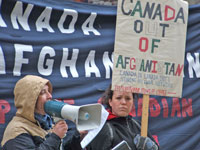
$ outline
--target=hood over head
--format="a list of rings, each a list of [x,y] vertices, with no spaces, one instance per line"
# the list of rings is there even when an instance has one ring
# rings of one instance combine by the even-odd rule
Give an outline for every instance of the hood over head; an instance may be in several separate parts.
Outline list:
[[[26,76],[19,80],[16,84],[14,90],[15,101],[15,105],[17,109],[16,115],[27,119],[33,122],[36,122],[34,115],[35,107],[38,97],[41,91],[44,87],[46,85],[48,85],[50,93],[52,93],[52,86],[49,80],[46,79],[38,76],[32,75],[26,75]]]

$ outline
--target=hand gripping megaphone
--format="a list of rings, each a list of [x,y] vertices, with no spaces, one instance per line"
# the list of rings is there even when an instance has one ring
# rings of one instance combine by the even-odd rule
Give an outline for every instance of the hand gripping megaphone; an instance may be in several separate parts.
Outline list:
[[[76,125],[76,126],[79,131],[83,130],[87,130],[94,129],[99,127],[101,122],[101,117],[102,105],[100,104],[91,104],[79,106],[70,105],[56,100],[49,100],[51,101],[47,101],[44,105],[45,112],[49,115],[53,117],[57,117],[63,119],[67,119],[73,121]]]

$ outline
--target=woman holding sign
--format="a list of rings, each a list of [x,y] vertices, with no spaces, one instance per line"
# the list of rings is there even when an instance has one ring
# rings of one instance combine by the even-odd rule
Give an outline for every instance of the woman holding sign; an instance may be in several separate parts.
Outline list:
[[[128,92],[114,91],[111,90],[111,86],[110,85],[103,95],[102,99],[102,103],[107,107],[107,111],[109,112],[109,115],[105,124],[99,133],[88,146],[86,150],[118,150],[117,147],[123,147],[123,150],[157,150],[160,148],[159,147],[151,135],[148,132],[148,137],[144,137],[140,136],[141,128],[140,129],[140,124],[136,121],[134,120],[130,114],[131,111],[133,106],[134,98],[136,94]]]

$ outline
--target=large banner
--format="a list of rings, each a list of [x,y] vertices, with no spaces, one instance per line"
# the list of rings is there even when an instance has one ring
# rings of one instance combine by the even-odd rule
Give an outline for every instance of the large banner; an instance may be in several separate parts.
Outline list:
[[[28,74],[39,75],[49,79],[52,83],[54,88],[53,93],[53,97],[64,101],[73,105],[80,105],[98,102],[103,92],[111,82],[113,65],[113,57],[117,8],[114,6],[104,6],[84,4],[62,0],[0,0],[0,142],[5,128],[15,113],[13,89],[17,81],[24,76]],[[172,97],[150,96],[149,112],[149,129],[159,143],[161,150],[200,150],[200,145],[199,141],[200,137],[199,129],[200,123],[199,114],[200,116],[200,79],[199,81],[200,73],[199,52],[200,42],[200,17],[199,13],[200,9],[199,5],[190,6],[189,13],[189,17],[187,29],[186,49],[184,67],[183,90],[183,95],[181,99]],[[140,120],[142,112],[142,96],[135,101],[132,113],[135,119]]]
[[[154,0],[132,1],[118,0],[117,16],[115,40],[113,73],[112,82],[112,89],[135,92],[144,94],[165,96],[178,97],[182,96],[183,73],[186,38],[188,15],[188,6],[187,2],[180,0],[163,1],[161,0]]]

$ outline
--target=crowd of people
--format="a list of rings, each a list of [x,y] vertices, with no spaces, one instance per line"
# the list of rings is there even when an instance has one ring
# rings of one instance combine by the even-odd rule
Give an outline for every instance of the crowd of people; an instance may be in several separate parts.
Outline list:
[[[75,128],[72,133],[68,128],[69,127],[66,120],[62,120],[55,122],[45,111],[44,105],[47,101],[52,100],[52,93],[53,89],[52,85],[50,81],[42,77],[33,75],[27,75],[16,83],[14,90],[14,99],[16,110],[17,108],[16,114],[9,123],[6,128],[4,132],[3,139],[1,143],[3,150],[23,150],[27,149],[32,150],[81,150],[82,148],[80,142],[89,131],[79,131]],[[109,113],[107,120],[103,127],[97,135],[89,144],[85,149],[88,150],[110,150],[123,141],[127,142],[127,147],[131,150],[158,150],[159,147],[149,132],[147,137],[140,136],[141,130],[140,125],[130,114],[133,104],[135,98],[135,94],[129,92],[111,91],[111,84],[102,97],[102,105],[106,108]]]

